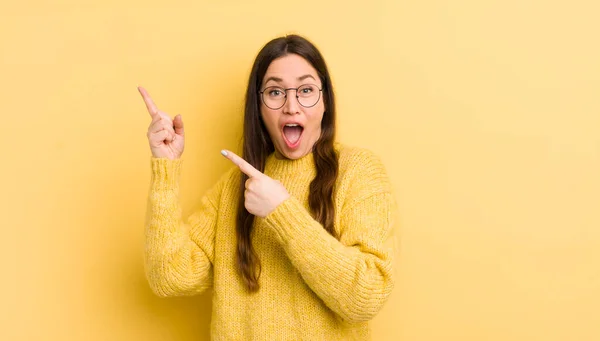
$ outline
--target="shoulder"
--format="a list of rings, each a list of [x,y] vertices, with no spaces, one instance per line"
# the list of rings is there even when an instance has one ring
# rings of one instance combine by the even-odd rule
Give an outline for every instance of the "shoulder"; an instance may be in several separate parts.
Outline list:
[[[377,154],[370,150],[362,147],[350,146],[338,143],[335,146],[338,152],[339,162],[339,180],[343,182],[347,182],[351,192],[389,192],[391,189],[390,181],[386,169],[382,160]]]
[[[216,185],[216,186],[221,188],[222,190],[228,188],[235,188],[237,191],[241,177],[241,172],[237,166],[232,166],[226,171],[222,174]]]
[[[347,172],[354,174],[356,173],[361,174],[369,174],[386,173],[384,164],[379,156],[371,150],[361,147],[344,145],[339,143],[335,145],[338,153],[340,171]]]
[[[239,189],[240,178],[240,174],[239,168],[235,167],[231,167],[221,174],[216,182],[211,186],[206,194],[206,196],[213,206],[218,206],[220,201],[221,201],[235,195]]]

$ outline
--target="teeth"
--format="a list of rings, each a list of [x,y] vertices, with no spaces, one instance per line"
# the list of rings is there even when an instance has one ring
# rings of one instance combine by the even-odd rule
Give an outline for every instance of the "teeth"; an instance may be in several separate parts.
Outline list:
[[[287,124],[284,126],[291,127],[300,126],[297,124]]]

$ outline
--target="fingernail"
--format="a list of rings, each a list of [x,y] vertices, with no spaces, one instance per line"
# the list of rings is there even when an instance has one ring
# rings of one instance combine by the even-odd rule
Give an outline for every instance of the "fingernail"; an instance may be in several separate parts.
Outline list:
[[[227,156],[227,152],[225,150],[221,150],[221,154],[224,156]]]

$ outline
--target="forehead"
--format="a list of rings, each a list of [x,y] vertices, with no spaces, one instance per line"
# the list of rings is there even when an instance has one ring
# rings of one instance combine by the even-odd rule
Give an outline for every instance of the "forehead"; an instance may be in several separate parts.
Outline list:
[[[263,79],[263,82],[270,77],[274,77],[282,79],[286,83],[292,83],[296,82],[298,78],[308,75],[313,76],[315,80],[318,80],[318,74],[316,70],[307,60],[300,56],[295,54],[290,54],[276,59],[272,61],[267,70]]]

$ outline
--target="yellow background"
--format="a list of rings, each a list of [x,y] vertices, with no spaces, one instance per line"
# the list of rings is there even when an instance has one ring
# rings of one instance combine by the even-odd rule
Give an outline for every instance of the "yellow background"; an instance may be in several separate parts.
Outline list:
[[[390,301],[372,323],[375,340],[435,341],[441,340],[474,341],[485,340],[600,341],[600,43],[600,6],[597,1],[474,1],[312,1],[52,1],[35,0],[0,4],[0,109],[2,120],[0,283],[0,340],[207,340],[211,296],[180,299],[158,299],[150,293],[143,274],[143,222],[150,175],[146,129],[150,120],[135,86],[145,85],[163,111],[183,116],[187,132],[182,200],[187,213],[229,164],[218,154],[221,148],[239,148],[244,87],[253,58],[265,42],[284,33],[301,33],[317,43],[328,61],[339,98],[339,141],[372,149],[383,158],[395,186],[399,207],[402,236],[397,287]]]

